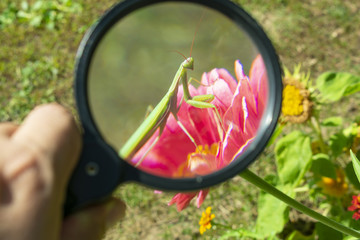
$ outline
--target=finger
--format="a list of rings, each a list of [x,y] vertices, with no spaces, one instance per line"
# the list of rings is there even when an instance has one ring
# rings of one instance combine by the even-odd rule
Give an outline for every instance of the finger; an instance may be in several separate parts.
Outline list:
[[[111,227],[115,224],[121,220],[125,217],[126,208],[126,204],[121,200],[116,198],[112,198],[106,209],[107,213],[106,220],[106,228],[110,228]]]
[[[18,125],[14,123],[10,122],[5,122],[0,124],[0,139],[6,139],[12,136],[13,132],[14,133],[18,127]]]
[[[107,228],[108,228],[116,222],[121,220],[124,216],[126,207],[123,201],[113,198],[107,202],[107,203],[90,207],[76,213],[66,218],[63,223],[62,231],[61,235],[61,239],[71,240],[80,239],[94,240],[102,238]]]
[[[4,155],[6,155],[6,151],[4,151],[9,149],[9,140],[18,127],[19,126],[14,123],[8,122],[3,122],[5,123],[0,123],[0,146],[2,146],[3,151],[0,152],[0,169],[2,169],[2,164],[6,159]]]
[[[60,181],[63,186],[57,186],[61,188],[65,186],[75,164],[78,158],[81,146],[81,140],[79,132],[72,116],[65,108],[58,104],[52,104],[42,105],[34,109],[27,117],[22,124],[12,136],[12,140],[16,142],[21,147],[29,149],[42,157],[45,162],[44,164],[50,164],[51,169],[48,171],[54,171],[55,175],[55,179]]]

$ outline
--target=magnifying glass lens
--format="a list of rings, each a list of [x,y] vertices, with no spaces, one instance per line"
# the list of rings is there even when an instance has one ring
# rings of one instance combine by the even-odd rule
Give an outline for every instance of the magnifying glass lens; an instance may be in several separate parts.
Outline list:
[[[98,45],[92,59],[88,76],[88,99],[93,117],[106,142],[119,151],[120,156],[135,167],[153,175],[170,178],[191,178],[216,172],[239,160],[243,154],[256,148],[258,130],[264,121],[263,116],[268,104],[269,87],[267,69],[257,45],[249,35],[225,15],[206,7],[189,3],[164,3],[149,6],[135,11],[111,27]]]

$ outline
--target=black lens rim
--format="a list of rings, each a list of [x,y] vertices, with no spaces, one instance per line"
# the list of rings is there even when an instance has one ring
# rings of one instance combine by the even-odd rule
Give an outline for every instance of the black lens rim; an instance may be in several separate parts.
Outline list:
[[[265,63],[269,82],[269,93],[267,107],[263,115],[257,135],[253,142],[242,155],[227,166],[218,171],[205,176],[201,176],[194,178],[171,179],[149,174],[127,164],[123,164],[124,168],[130,168],[131,176],[127,176],[123,181],[132,180],[157,189],[181,191],[188,191],[206,188],[220,183],[233,177],[248,167],[258,156],[263,151],[275,128],[280,114],[282,98],[282,73],[277,54],[271,42],[259,24],[247,13],[242,8],[227,0],[128,0],[116,5],[106,12],[100,20],[90,28],[84,37],[80,45],[77,53],[75,71],[75,95],[76,103],[80,119],[85,132],[105,142],[92,116],[88,100],[88,87],[87,82],[89,69],[91,64],[91,60],[97,46],[108,30],[122,18],[134,11],[140,8],[159,3],[166,2],[185,2],[199,4],[213,9],[225,15],[233,21],[253,39]]]

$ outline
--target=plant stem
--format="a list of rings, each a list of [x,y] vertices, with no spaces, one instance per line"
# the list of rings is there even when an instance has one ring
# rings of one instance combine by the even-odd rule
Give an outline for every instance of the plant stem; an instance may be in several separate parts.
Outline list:
[[[349,228],[330,219],[322,215],[307,207],[285,194],[274,187],[262,179],[252,172],[247,169],[240,173],[241,177],[253,184],[264,191],[268,193],[287,204],[289,206],[296,209],[301,212],[326,225],[330,227],[347,235],[350,235],[357,238],[360,238],[360,232],[353,229]]]
[[[230,228],[230,226],[218,223],[211,221],[213,222],[211,222],[213,226],[217,226],[225,229],[232,230],[233,230],[231,226]]]
[[[318,117],[317,116],[313,116],[309,121],[311,126],[314,130],[318,136],[319,142],[320,142],[320,146],[322,153],[326,153],[326,147],[322,134]]]

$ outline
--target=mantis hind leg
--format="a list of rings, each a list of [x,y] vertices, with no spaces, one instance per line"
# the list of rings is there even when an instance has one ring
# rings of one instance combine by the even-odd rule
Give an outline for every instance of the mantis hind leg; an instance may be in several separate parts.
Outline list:
[[[206,159],[206,156],[205,156],[203,151],[199,147],[196,143],[194,138],[191,135],[186,129],[181,122],[177,120],[177,122],[180,127],[183,131],[188,137],[195,146],[196,148],[196,153],[201,154],[201,156],[204,158],[202,159]],[[187,159],[187,164],[189,164],[189,159]],[[189,165],[190,169],[192,168]]]
[[[178,120],[177,119],[177,123],[179,126],[191,141],[195,146],[198,151],[200,151],[199,147],[198,146],[195,141],[195,140],[187,130],[183,124]]]
[[[137,167],[140,165],[148,154],[153,148],[157,143],[159,140],[162,133],[164,129],[164,126],[160,126],[159,129],[159,133],[158,135],[151,144],[146,150],[139,160],[134,166]]]
[[[156,145],[160,138],[162,131],[160,130],[159,134],[151,144],[135,165],[135,167],[138,167],[143,161],[148,154],[153,148]],[[191,141],[195,146],[198,151],[200,152],[200,150],[194,139],[182,123],[177,119],[176,118],[177,123],[179,126]]]
[[[141,157],[139,160],[135,165],[135,167],[138,167],[143,161],[148,154],[153,148],[159,140],[160,136],[160,133],[153,142]]]

